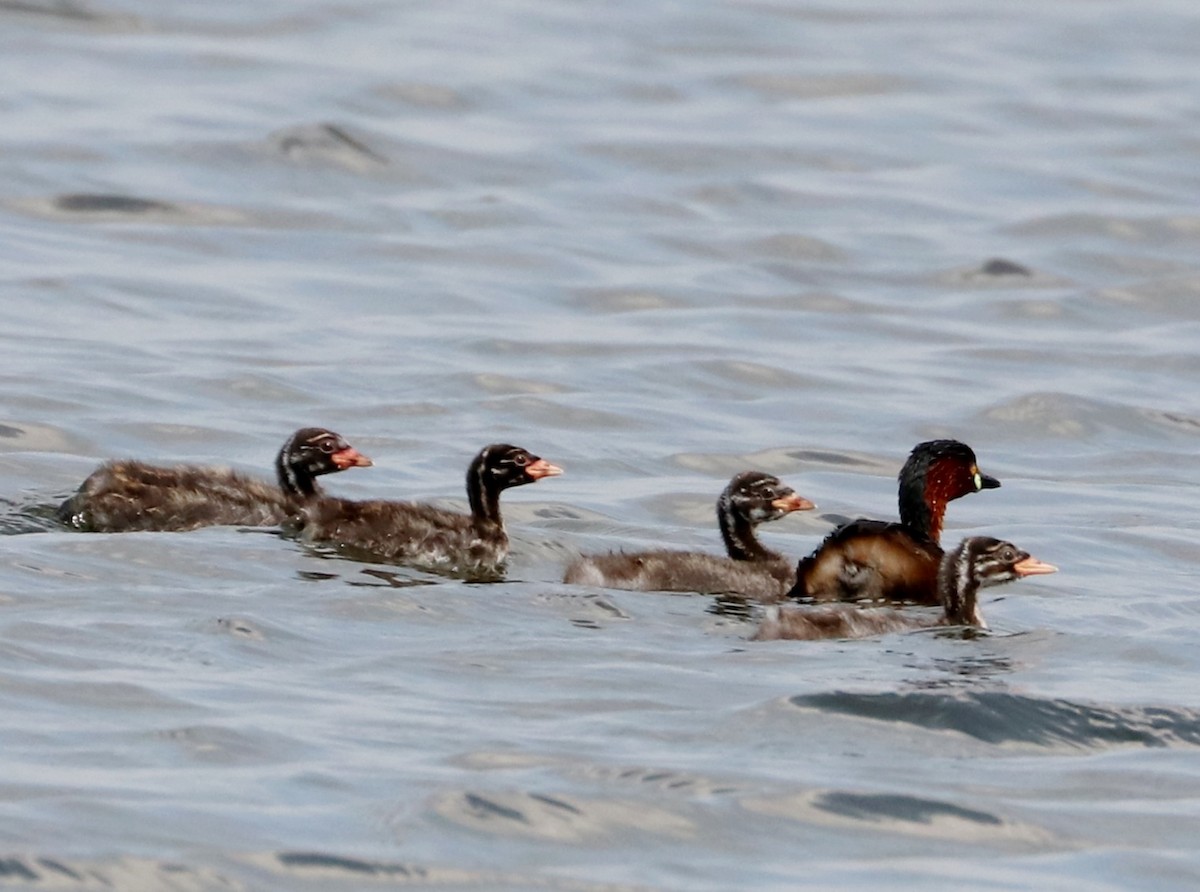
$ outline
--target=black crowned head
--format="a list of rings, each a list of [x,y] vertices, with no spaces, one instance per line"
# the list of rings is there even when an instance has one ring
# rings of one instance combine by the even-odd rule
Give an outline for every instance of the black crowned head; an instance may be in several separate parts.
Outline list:
[[[1009,542],[985,536],[965,538],[955,549],[944,556],[939,569],[938,589],[946,609],[946,618],[950,623],[975,625],[983,628],[987,627],[978,609],[977,594],[979,589],[1001,584],[1027,576],[1054,573],[1057,568],[1036,558]]]
[[[719,497],[717,505],[718,514],[723,517],[727,515],[745,520],[752,524],[773,521],[793,511],[814,509],[815,505],[795,492],[776,477],[758,471],[746,471],[735,475]]]
[[[562,475],[562,469],[521,448],[507,444],[493,444],[484,448],[471,463],[468,469],[466,483],[472,514],[478,523],[501,525],[498,494],[505,489],[535,482],[543,477]]]
[[[923,442],[914,447],[899,474],[899,509],[902,522],[930,538],[935,542],[939,541],[945,509],[948,502],[983,489],[997,488],[1001,485],[997,479],[981,472],[973,450],[958,440],[941,439]]]
[[[506,444],[493,444],[484,448],[472,463],[470,473],[477,475],[484,489],[496,491],[535,482],[545,477],[562,475],[562,469],[522,448]]]
[[[315,477],[355,467],[369,467],[373,462],[349,445],[339,434],[322,428],[305,428],[297,431],[285,442],[277,458],[277,472],[281,487],[291,494],[313,494],[315,487],[313,481]]]

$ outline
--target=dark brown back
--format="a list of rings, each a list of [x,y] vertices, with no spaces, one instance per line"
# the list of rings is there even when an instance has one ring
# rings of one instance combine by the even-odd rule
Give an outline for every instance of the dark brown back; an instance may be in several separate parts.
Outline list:
[[[833,531],[813,554],[799,561],[796,582],[790,597],[820,600],[888,600],[937,604],[937,574],[942,551],[933,541],[918,536],[901,524],[869,520],[856,520]]]

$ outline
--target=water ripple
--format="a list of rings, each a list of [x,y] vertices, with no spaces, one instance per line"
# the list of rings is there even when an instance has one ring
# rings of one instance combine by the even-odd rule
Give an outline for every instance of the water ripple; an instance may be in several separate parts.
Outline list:
[[[624,833],[649,833],[679,839],[690,837],[695,829],[690,821],[661,807],[641,802],[610,799],[589,799],[516,791],[499,791],[484,793],[464,791],[437,797],[433,803],[434,811],[445,819],[474,830],[492,834],[568,842],[577,842]]]
[[[892,793],[872,793],[836,789],[745,798],[741,803],[747,811],[805,824],[837,827],[844,832],[864,831],[874,834],[884,831],[904,836],[938,839],[955,844],[992,849],[1036,851],[1056,844],[1054,835],[1040,827],[985,811],[927,797]]]
[[[790,703],[802,708],[887,722],[908,724],[931,730],[952,730],[992,744],[1012,743],[1099,749],[1131,745],[1149,747],[1200,746],[1200,711],[1165,707],[1129,707],[1090,705],[1058,699],[1040,699],[1001,691],[941,693],[909,692],[867,694],[863,693],[833,692],[792,697]]]

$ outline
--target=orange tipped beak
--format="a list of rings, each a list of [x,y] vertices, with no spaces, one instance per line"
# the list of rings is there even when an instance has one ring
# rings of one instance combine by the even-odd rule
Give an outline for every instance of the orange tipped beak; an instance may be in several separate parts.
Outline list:
[[[777,499],[772,502],[772,507],[779,511],[787,513],[804,510],[811,510],[816,507],[814,503],[794,493],[791,495]]]
[[[1043,562],[1031,556],[1029,556],[1016,563],[1013,569],[1018,575],[1022,577],[1034,575],[1041,575],[1055,573],[1058,568],[1053,565]]]
[[[373,465],[372,460],[351,447],[346,448],[333,453],[329,456],[338,470],[344,470],[353,467],[369,467]]]
[[[543,459],[538,459],[525,468],[526,475],[536,481],[546,477],[558,476],[563,473],[563,469]]]

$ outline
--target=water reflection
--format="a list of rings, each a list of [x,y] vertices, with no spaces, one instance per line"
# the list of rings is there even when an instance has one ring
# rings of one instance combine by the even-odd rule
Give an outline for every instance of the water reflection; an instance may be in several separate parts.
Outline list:
[[[372,568],[365,568],[360,573],[379,582],[370,582],[358,580],[347,580],[348,585],[358,587],[382,587],[397,589],[421,586],[436,585],[438,580],[416,577],[398,572],[388,571]]]
[[[0,535],[17,535],[67,529],[56,519],[56,513],[61,500],[48,502],[41,499],[31,500],[0,498]],[[65,494],[62,499],[68,498]]]
[[[971,689],[986,686],[1002,688],[1006,683],[1003,677],[1014,672],[1018,666],[1011,658],[1003,655],[971,653],[947,657],[935,657],[926,663],[911,667],[920,673],[901,682],[911,689],[929,691]],[[949,637],[971,640],[987,637],[988,632],[968,627],[940,630]]]
[[[707,613],[721,617],[742,620],[748,623],[755,620],[762,606],[756,602],[739,595],[730,593],[714,596],[706,609]]]

